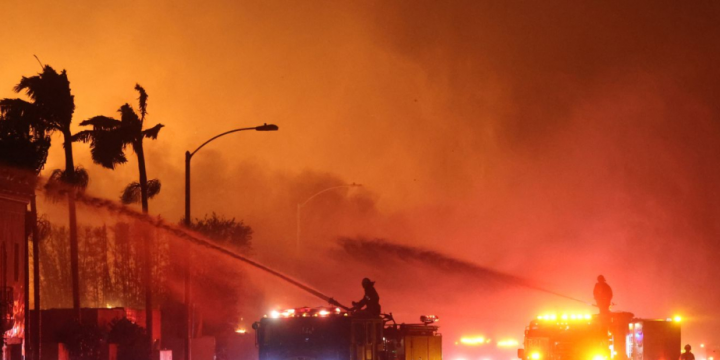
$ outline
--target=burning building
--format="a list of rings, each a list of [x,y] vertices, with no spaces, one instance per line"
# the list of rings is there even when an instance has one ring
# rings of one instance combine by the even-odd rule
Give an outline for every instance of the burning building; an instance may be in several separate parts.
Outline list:
[[[3,171],[0,175],[0,315],[2,319],[2,330],[4,334],[4,359],[20,358],[25,334],[26,276],[27,242],[26,219],[27,207],[33,195],[34,178],[24,176],[15,172]]]

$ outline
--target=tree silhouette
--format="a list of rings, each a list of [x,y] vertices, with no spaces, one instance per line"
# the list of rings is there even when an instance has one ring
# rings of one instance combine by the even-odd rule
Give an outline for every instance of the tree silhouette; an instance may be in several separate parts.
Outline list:
[[[251,227],[247,225],[241,220],[237,220],[234,218],[227,218],[222,215],[218,215],[213,211],[211,215],[205,214],[204,219],[196,218],[190,225],[190,229],[205,235],[214,240],[219,244],[224,245],[239,251],[244,252],[250,251],[253,231]],[[184,224],[184,219],[182,219],[180,224]]]
[[[147,129],[143,129],[145,118],[147,114],[147,101],[148,95],[144,89],[138,84],[134,87],[139,93],[139,114],[127,103],[121,106],[118,111],[121,116],[120,120],[104,116],[96,116],[90,119],[83,121],[80,125],[93,127],[93,130],[80,131],[73,139],[90,143],[92,157],[94,162],[110,169],[114,169],[116,165],[127,163],[127,158],[125,153],[127,146],[131,145],[138,159],[139,175],[139,182],[132,182],[125,188],[120,200],[127,204],[141,202],[143,212],[148,213],[148,199],[153,197],[159,193],[161,185],[158,179],[147,180],[143,143],[144,138],[156,139],[160,130],[165,125],[159,124]]]
[[[139,94],[139,114],[127,103],[120,107],[119,112],[121,116],[120,120],[104,116],[96,116],[80,123],[84,126],[92,126],[93,130],[85,130],[75,135],[74,139],[90,143],[92,157],[94,162],[110,169],[114,169],[116,165],[127,162],[125,151],[130,144],[137,157],[139,170],[139,182],[132,182],[124,189],[121,200],[125,203],[141,202],[143,213],[148,213],[148,199],[153,197],[159,193],[161,185],[158,179],[147,180],[143,142],[144,138],[156,139],[160,130],[164,125],[159,124],[147,129],[143,129],[144,123],[147,113],[147,102],[148,96],[144,88],[136,83],[135,89]],[[145,240],[145,265],[146,307],[148,323],[147,327],[151,343],[153,330],[152,317],[152,288],[151,273],[152,265],[151,258],[152,239],[148,236]]]
[[[37,110],[34,106],[18,99],[5,99],[0,101],[0,164],[9,167],[31,171],[37,175],[45,165],[50,144],[50,138],[48,129],[40,118]]]
[[[6,172],[9,168],[19,170],[28,181],[28,190],[32,192],[30,217],[32,240],[33,264],[34,268],[33,275],[34,302],[36,312],[40,307],[39,238],[37,208],[35,198],[35,186],[39,172],[44,168],[51,142],[48,128],[39,115],[38,107],[19,99],[5,99],[0,101],[0,165]],[[39,332],[35,331],[28,338],[34,355],[38,354],[37,347],[39,343]],[[31,326],[30,330],[37,330],[39,322],[35,321]]]
[[[14,89],[16,93],[25,92],[32,102],[19,99],[2,99],[2,106],[24,112],[36,118],[48,132],[58,131],[63,134],[64,142],[63,146],[65,154],[65,170],[58,173],[54,178],[68,184],[71,192],[68,197],[71,263],[71,270],[73,278],[73,305],[79,317],[80,307],[78,256],[77,225],[75,200],[72,192],[77,191],[77,178],[84,179],[83,184],[87,184],[87,174],[80,168],[75,168],[72,149],[73,136],[70,128],[75,107],[69,81],[65,70],[59,73],[51,67],[46,65],[40,74],[29,77],[23,77]]]

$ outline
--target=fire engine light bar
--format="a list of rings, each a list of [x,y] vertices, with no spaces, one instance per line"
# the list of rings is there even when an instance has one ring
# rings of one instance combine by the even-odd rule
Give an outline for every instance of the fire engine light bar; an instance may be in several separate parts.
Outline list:
[[[569,314],[565,314],[565,313],[559,316],[556,314],[550,314],[540,315],[536,318],[541,321],[557,321],[558,317],[562,322],[567,322],[568,320],[573,321],[578,321],[589,320],[593,317],[589,314]]]
[[[329,308],[321,307],[315,308],[303,307],[303,308],[280,310],[274,310],[270,311],[270,315],[264,315],[265,318],[269,317],[275,319],[281,318],[283,319],[299,317],[317,317],[340,316],[348,316],[347,312],[343,311],[339,308]]]

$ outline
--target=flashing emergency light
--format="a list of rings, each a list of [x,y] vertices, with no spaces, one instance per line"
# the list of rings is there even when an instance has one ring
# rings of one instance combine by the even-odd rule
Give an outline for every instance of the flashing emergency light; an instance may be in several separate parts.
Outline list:
[[[245,334],[246,332],[246,330],[244,329],[239,329],[235,330],[236,333],[241,334]]]
[[[279,318],[280,316],[280,312],[276,311],[277,310],[272,310],[270,314],[270,317],[273,318]]]
[[[322,316],[326,316],[330,314],[330,312],[326,310],[321,310],[320,312],[319,310],[319,315]]]
[[[498,341],[497,346],[500,347],[515,347],[519,345],[518,341],[511,339],[506,339],[508,340],[504,340]]]

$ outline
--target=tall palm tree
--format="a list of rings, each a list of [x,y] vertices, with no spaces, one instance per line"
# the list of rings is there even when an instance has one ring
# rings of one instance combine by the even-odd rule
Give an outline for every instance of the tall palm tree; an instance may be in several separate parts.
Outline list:
[[[161,185],[158,179],[147,180],[143,142],[144,138],[156,139],[160,130],[164,125],[158,124],[150,128],[143,129],[144,123],[147,113],[147,100],[148,96],[144,88],[136,83],[135,89],[139,94],[139,114],[127,103],[120,107],[119,112],[121,116],[120,120],[103,116],[96,116],[80,123],[84,126],[92,126],[94,129],[79,132],[74,139],[90,143],[92,157],[94,162],[110,169],[114,169],[116,165],[127,162],[125,151],[129,144],[138,158],[139,182],[132,182],[125,189],[121,197],[122,202],[127,204],[141,202],[143,213],[148,213],[148,199],[153,197],[159,193]],[[146,287],[146,317],[148,334],[152,342],[153,321],[152,316],[151,257],[152,239],[148,237],[145,241],[144,251],[145,263],[144,275]]]
[[[49,132],[58,131],[62,133],[64,139],[65,167],[64,171],[57,171],[55,178],[69,185],[69,188],[75,191],[79,185],[87,185],[87,175],[81,168],[75,168],[72,149],[73,136],[70,128],[75,107],[69,81],[65,70],[59,73],[49,66],[43,64],[43,71],[37,75],[29,77],[22,77],[21,81],[14,88],[15,92],[19,93],[24,91],[30,99],[30,102],[20,99],[3,99],[0,103],[5,108],[27,111],[38,119]],[[73,306],[79,318],[80,311],[78,248],[76,209],[74,196],[70,194],[67,198],[69,210],[69,224],[72,282]],[[84,184],[78,184],[78,179],[82,179]]]

